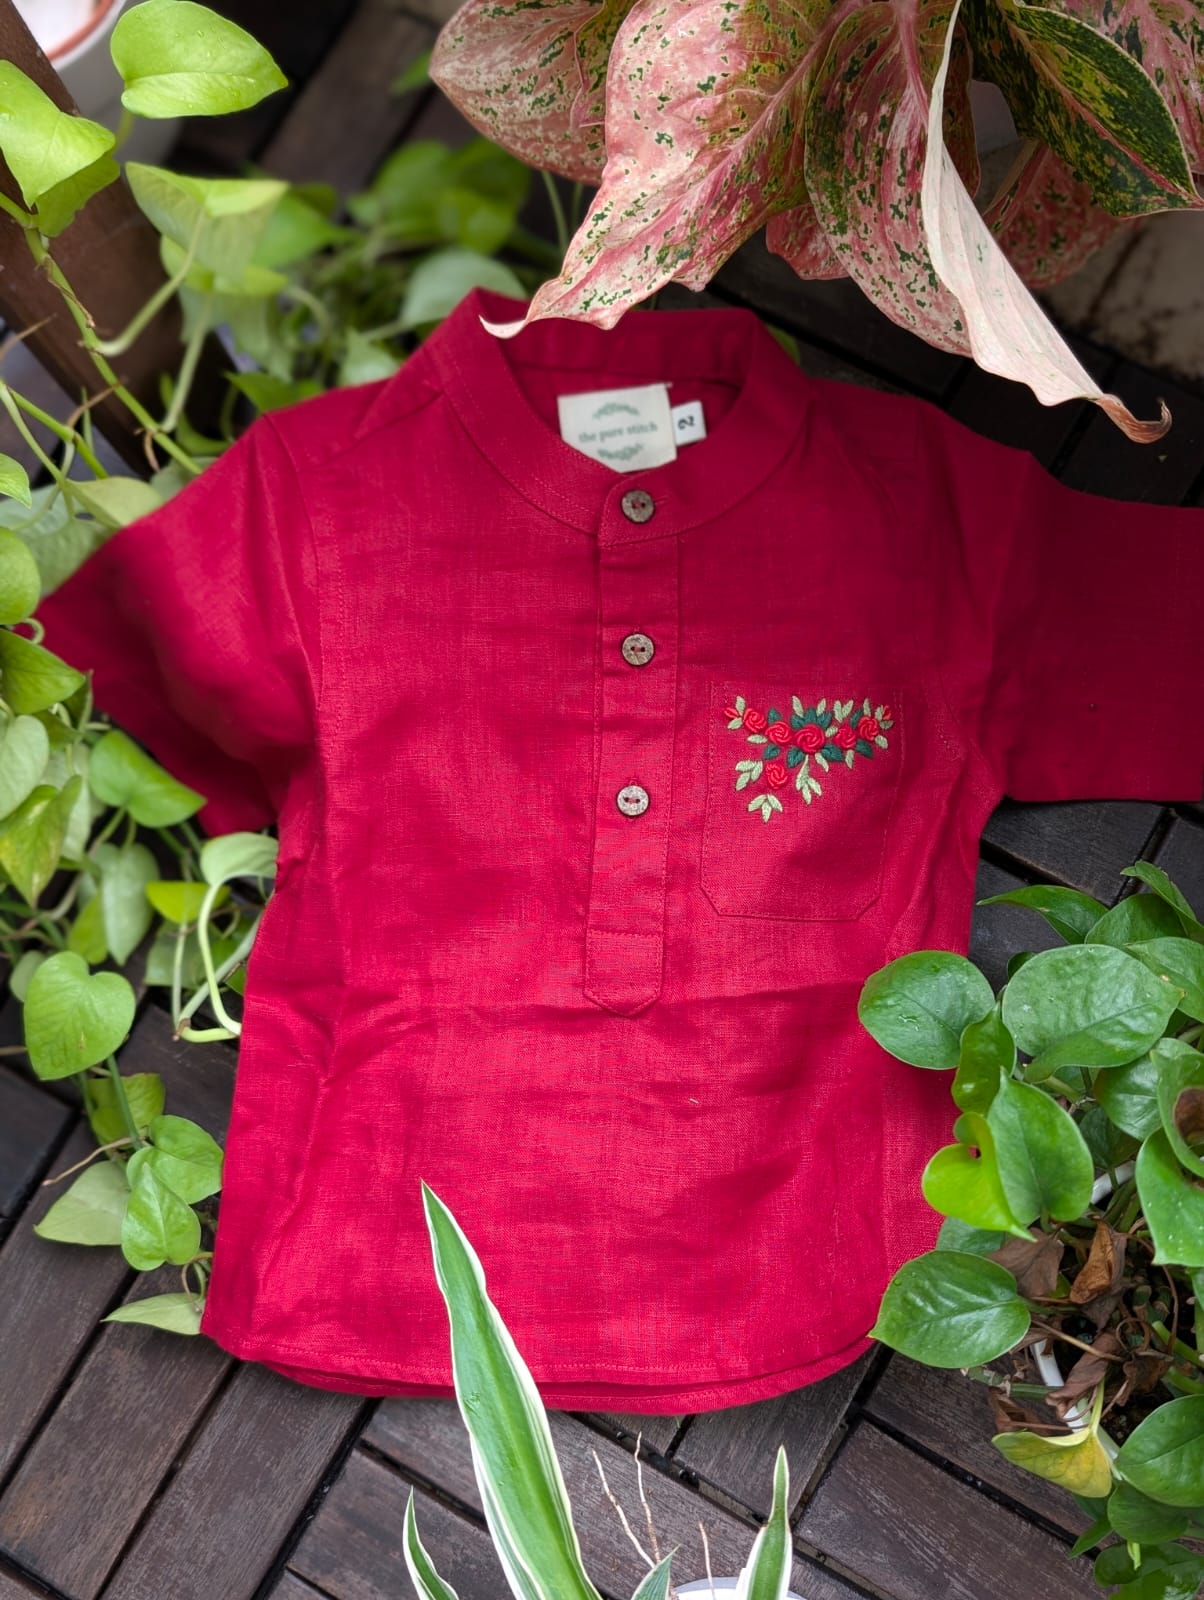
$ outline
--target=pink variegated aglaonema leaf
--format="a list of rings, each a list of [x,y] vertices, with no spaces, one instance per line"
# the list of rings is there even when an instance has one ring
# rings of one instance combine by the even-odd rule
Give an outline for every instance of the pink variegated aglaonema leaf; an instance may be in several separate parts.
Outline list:
[[[954,40],[951,23],[942,60],[932,88],[929,116],[929,140],[920,193],[921,210],[930,258],[945,291],[956,298],[975,362],[986,370],[1026,383],[1044,405],[1085,398],[1099,405],[1130,439],[1148,443],[1164,434],[1171,420],[1164,402],[1158,421],[1139,422],[1118,397],[1102,391],[1058,334],[997,243],[970,196],[939,135],[945,84]],[[954,19],[963,0],[954,0]]]
[[[921,0],[916,4],[879,0],[848,13],[835,30],[813,86],[806,113],[803,156],[806,181],[818,218],[837,260],[883,312],[934,345],[961,355],[970,351],[958,303],[938,279],[927,251],[918,194],[928,134],[930,86],[941,63],[953,0]],[[946,132],[972,188],[978,188],[978,169],[968,98],[969,61],[964,39],[960,37],[947,98]]]
[[[1200,205],[1183,138],[1155,80],[1139,60],[1147,40],[1167,29],[1161,15],[1199,9],[1183,0],[1152,0],[1118,7],[1109,0],[1088,0],[1056,6],[1030,4],[1023,0],[964,0],[963,15],[973,45],[976,75],[994,81],[1007,99],[1020,134],[1047,143],[1087,186],[1094,203],[1117,215],[1128,216]],[[1190,70],[1178,73],[1166,87],[1181,95],[1200,95],[1199,61]],[[1130,13],[1124,49],[1109,36],[1119,9]],[[1158,66],[1179,64],[1164,43],[1156,55]],[[1182,121],[1197,139],[1199,106],[1193,119],[1184,106]],[[1186,84],[1194,69],[1194,86]]]
[[[1192,172],[1204,175],[1204,11],[1199,0],[1057,0],[1053,8],[1095,29],[1136,60],[1156,86],[1177,128]]]
[[[596,183],[604,165],[604,86],[611,43],[634,0],[467,0],[440,32],[431,56],[430,75],[460,112],[482,133],[530,165],[585,182]]]
[[[833,279],[847,276],[847,269],[835,254],[808,198],[802,204],[772,218],[766,228],[766,245],[770,251],[784,258],[800,277],[811,280]]]
[[[1048,147],[1026,140],[1011,171],[1001,180],[997,193],[983,211],[984,220],[1015,270],[1031,289],[1052,287],[1079,269],[1098,249],[1118,233],[1136,227],[1135,219],[1117,218],[1093,204],[1087,186],[1076,179]]]
[[[670,281],[701,289],[736,248],[774,216],[806,204],[801,154],[802,120],[812,75],[834,25],[864,0],[638,0],[615,37],[608,74],[605,134],[607,158],[600,189],[567,252],[560,275],[539,288],[522,322],[494,326],[494,332],[510,336],[528,321],[551,316],[575,317],[609,328],[628,309]]]

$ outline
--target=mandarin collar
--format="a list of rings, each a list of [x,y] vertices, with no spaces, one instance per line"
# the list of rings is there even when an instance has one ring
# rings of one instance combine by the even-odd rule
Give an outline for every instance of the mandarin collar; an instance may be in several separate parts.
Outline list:
[[[435,366],[441,387],[476,447],[517,492],[555,518],[607,542],[636,542],[677,533],[723,515],[763,483],[805,432],[812,398],[811,384],[752,311],[736,308],[628,312],[611,330],[564,318],[539,320],[508,340],[487,332],[481,321],[515,321],[524,311],[523,301],[477,288],[469,293],[427,340],[420,353]],[[574,450],[532,404],[514,370],[513,361],[598,377],[598,387],[620,386],[625,376],[643,384],[680,375],[684,352],[689,379],[720,380],[737,386],[736,398],[705,439],[681,448],[675,460],[646,470],[617,471]],[[636,526],[613,514],[624,493],[643,489],[655,500],[656,514],[646,523]]]

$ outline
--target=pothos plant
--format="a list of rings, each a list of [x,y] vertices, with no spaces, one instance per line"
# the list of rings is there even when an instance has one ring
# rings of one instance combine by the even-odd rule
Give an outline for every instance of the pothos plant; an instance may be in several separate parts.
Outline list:
[[[94,714],[90,678],[42,646],[37,604],[122,525],[154,511],[216,458],[233,439],[236,409],[267,410],[334,386],[385,377],[474,283],[518,294],[557,253],[518,225],[531,175],[517,160],[480,139],[455,152],[434,142],[411,145],[389,157],[340,222],[335,191],[258,176],[212,180],[127,161],[123,176],[158,233],[166,281],[118,335],[102,338],[87,307],[87,285],[71,285],[55,256],[55,241],[91,197],[122,174],[113,154],[136,117],[218,114],[250,107],[287,81],[251,35],[191,0],[149,0],[121,16],[111,36],[112,58],[124,82],[122,122],[116,132],[58,109],[13,62],[0,62],[0,147],[21,192],[21,204],[0,193],[0,226],[19,228],[33,261],[57,289],[103,386],[127,407],[143,437],[151,478],[108,473],[98,457],[87,398],[66,420],[52,416],[0,378],[0,403],[48,480],[35,488],[18,462],[0,456],[0,944],[23,1015],[23,1053],[40,1079],[73,1079],[99,1147],[35,1230],[47,1238],[120,1247],[133,1268],[181,1267],[182,1292],[132,1301],[111,1316],[196,1332],[212,1254],[201,1243],[215,1216],[202,1205],[221,1188],[221,1150],[200,1126],[167,1112],[158,1074],[122,1074],[116,1057],[135,1013],[135,989],[121,970],[151,935],[139,980],[167,992],[176,1036],[193,1042],[238,1037],[237,995],[276,864],[275,839],[241,832],[203,840],[192,821],[206,797],[175,780],[125,733]],[[173,294],[181,302],[184,345],[177,373],[163,376],[156,415],[124,387],[112,365]],[[235,358],[216,438],[191,426],[185,405],[205,337],[217,329]],[[31,418],[62,444],[56,460],[32,433]]]
[[[565,1484],[539,1392],[509,1330],[488,1295],[481,1262],[449,1209],[424,1182],[421,1191],[437,1278],[449,1315],[453,1380],[458,1407],[470,1437],[474,1471],[488,1527],[510,1592],[520,1600],[602,1600],[586,1571]],[[738,1579],[734,1600],[786,1600],[793,1561],[789,1519],[789,1474],[785,1448],[779,1444],[774,1467],[772,1504],[768,1520],[756,1535],[748,1561]],[[456,1600],[456,1592],[440,1575],[419,1537],[412,1489],[404,1512],[403,1557],[419,1600]],[[674,1550],[661,1557],[646,1502],[653,1553],[636,1544],[649,1569],[633,1593],[633,1600],[672,1600],[671,1566]]]
[[[1097,386],[1046,318],[1031,291],[1056,283],[1133,217],[1202,205],[1197,179],[1204,170],[1204,4],[1199,0],[690,0],[467,0],[439,34],[431,74],[470,121],[525,160],[599,188],[558,273],[539,290],[524,320],[563,315],[607,326],[667,282],[700,290],[743,242],[764,226],[767,245],[806,279],[851,276],[885,314],[941,349],[971,356],[987,369],[1028,383],[1045,404],[1083,395],[1100,405],[1133,439],[1156,439],[1170,419],[1142,422]],[[999,189],[975,204],[980,175],[969,92],[971,75],[999,86],[1024,141]]]
[[[1204,1554],[1179,1541],[1204,1538],[1204,1052],[1204,925],[1163,870],[1142,861],[1124,870],[1147,887],[1110,908],[1071,889],[1038,885],[991,897],[1039,912],[1065,943],[1037,954],[1017,953],[999,996],[973,962],[951,952],[921,951],[901,957],[868,978],[858,1003],[861,1022],[889,1053],[916,1066],[952,1073],[955,1143],[935,1153],[921,1177],[926,1201],[944,1217],[935,1250],[903,1264],[888,1286],[873,1333],[880,1341],[931,1367],[960,1368],[988,1385],[999,1429],[992,1442],[1007,1459],[1071,1491],[1091,1522],[1074,1553],[1106,1543],[1095,1558],[1095,1577],[1127,1600],[1192,1600],[1204,1581]]]

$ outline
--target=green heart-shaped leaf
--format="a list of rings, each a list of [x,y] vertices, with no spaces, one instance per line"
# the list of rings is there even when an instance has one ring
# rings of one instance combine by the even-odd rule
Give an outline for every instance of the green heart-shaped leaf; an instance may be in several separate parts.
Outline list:
[[[63,111],[13,62],[0,60],[0,149],[29,207],[57,185],[89,167],[113,147],[116,137],[110,130],[84,118]]]
[[[1140,1423],[1121,1446],[1116,1462],[1117,1472],[1144,1495],[1167,1506],[1194,1507],[1204,1504],[1204,1395],[1173,1399],[1159,1406]]]
[[[179,1334],[194,1335],[200,1332],[200,1307],[188,1294],[178,1292],[147,1296],[122,1304],[100,1321],[140,1324]]]
[[[1186,1531],[1192,1516],[1188,1510],[1168,1506],[1140,1492],[1131,1483],[1123,1482],[1116,1485],[1108,1500],[1107,1513],[1110,1526],[1122,1539],[1141,1544],[1151,1544],[1177,1539]]]
[[[116,1090],[111,1078],[96,1078],[89,1083],[92,1108],[89,1112],[90,1125],[99,1144],[107,1144],[127,1136],[127,1128],[116,1098]],[[151,1122],[162,1113],[165,1095],[162,1077],[153,1073],[136,1073],[122,1076],[123,1088],[136,1126],[144,1137]]]
[[[150,118],[224,114],[252,107],[266,96],[288,85],[288,80],[262,45],[241,27],[192,0],[149,0],[125,12],[112,31],[111,46],[112,58],[125,84],[121,104],[137,115]]]
[[[1030,1223],[1043,1214],[1065,1222],[1079,1218],[1090,1204],[1094,1175],[1092,1156],[1072,1117],[1042,1090],[1005,1077],[986,1117],[994,1137],[1001,1184],[1012,1211],[1022,1223]]]
[[[998,904],[1016,904],[1038,911],[1056,932],[1069,943],[1080,943],[1108,909],[1100,901],[1071,889],[1054,886],[1034,885],[986,898],[977,903],[982,906]]]
[[[115,1245],[120,1243],[122,1224],[130,1196],[130,1192],[122,1162],[102,1158],[86,1168],[34,1227],[34,1232],[42,1237],[60,1242],[93,1245]]]
[[[45,726],[36,717],[22,715],[16,717],[0,731],[0,819],[6,817],[31,794],[45,770],[49,754],[49,740]]]
[[[137,478],[113,475],[103,479],[71,480],[71,492],[87,512],[106,529],[116,530],[154,512],[161,504],[160,497],[149,483]]]
[[[104,734],[92,749],[89,765],[89,782],[96,796],[111,805],[126,807],[135,820],[149,827],[164,827],[192,816],[204,803],[204,796],[174,779],[126,734],[115,729]]]
[[[887,1288],[871,1337],[927,1365],[945,1368],[967,1367],[994,1359],[1013,1347],[1027,1333],[1030,1323],[1029,1309],[1017,1293],[1014,1276],[997,1264],[964,1252],[938,1251],[907,1261],[896,1273]]]
[[[1204,1188],[1182,1166],[1164,1130],[1160,1127],[1146,1138],[1137,1157],[1135,1173],[1138,1192],[1146,1222],[1155,1246],[1154,1263],[1204,1268]],[[1204,1501],[1204,1491],[1198,1499]]]
[[[279,841],[265,834],[248,832],[235,832],[207,840],[201,847],[199,863],[203,878],[210,885],[220,884],[237,877],[270,877],[275,875]]]
[[[896,959],[872,974],[863,986],[857,1009],[860,1022],[881,1046],[897,1058],[915,1066],[942,1069],[958,1066],[962,1035],[968,1026],[985,1018],[994,1009],[995,995],[982,973],[964,957],[944,950],[917,951]]]
[[[81,565],[98,543],[96,525],[82,523],[72,515],[69,501],[55,484],[32,490],[32,512],[13,501],[0,499],[0,522],[25,544],[37,565],[42,593],[51,594]]]
[[[17,713],[31,713],[47,709],[70,696],[85,682],[84,676],[47,649],[5,628],[0,628],[0,689],[11,710]]]
[[[1002,1020],[1000,1007],[996,1005],[988,1016],[967,1026],[960,1040],[960,1057],[952,1089],[953,1102],[962,1110],[985,1113],[996,1095],[1002,1073],[1010,1075],[1016,1063],[1016,1046]]]
[[[9,624],[20,622],[32,614],[37,605],[41,590],[40,580],[36,564],[25,543],[7,529],[0,529],[0,623]]]
[[[138,205],[160,231],[187,252],[192,247],[197,263],[231,280],[239,277],[248,267],[276,206],[287,192],[287,183],[273,179],[241,179],[197,178],[129,160],[124,169]]]
[[[1204,1156],[1192,1141],[1204,1134],[1204,1056],[1180,1040],[1167,1038],[1158,1042],[1150,1053],[1157,1072],[1156,1092],[1161,1123],[1174,1152],[1185,1169],[1197,1177],[1204,1178]]]
[[[146,895],[154,909],[169,921],[178,925],[194,922],[198,917],[206,894],[210,886],[204,882],[156,880],[146,884]],[[214,908],[219,907],[229,899],[229,889],[223,885],[214,898]]]
[[[1040,952],[1016,972],[1003,992],[1002,1017],[1019,1048],[1034,1057],[1027,1075],[1035,1080],[1067,1067],[1118,1067],[1139,1057],[1161,1036],[1180,996],[1179,989],[1153,975],[1125,951],[1088,942]]]
[[[45,784],[36,786],[27,798],[0,822],[0,865],[30,905],[34,906],[52,877],[61,859],[69,818],[83,780],[75,775],[60,790]]]
[[[1161,1124],[1157,1098],[1158,1070],[1149,1053],[1120,1068],[1099,1073],[1094,1081],[1096,1099],[1114,1125],[1138,1140],[1144,1139]]]
[[[1182,932],[1181,920],[1166,901],[1153,894],[1134,894],[1120,901],[1099,920],[1086,936],[1086,943],[1104,944],[1122,948],[1153,938],[1174,936]]]
[[[966,1113],[957,1119],[954,1130],[958,1143],[937,1151],[927,1164],[921,1179],[922,1191],[929,1205],[946,1217],[955,1217],[974,1228],[985,1230],[1005,1230],[1027,1239],[1028,1231],[1009,1205],[1001,1183],[993,1137],[986,1119],[976,1113]]]
[[[200,1221],[195,1211],[163,1183],[151,1167],[142,1163],[132,1177],[130,1197],[121,1232],[121,1249],[130,1265],[141,1271],[153,1270],[167,1261],[181,1265],[192,1259],[200,1248]]]
[[[25,1045],[35,1072],[43,1079],[62,1078],[106,1059],[126,1038],[135,1012],[135,995],[128,981],[117,973],[89,973],[85,962],[73,952],[57,952],[40,966],[28,984],[24,1009]]]
[[[1127,947],[1129,952],[1155,975],[1183,991],[1177,1007],[1195,1020],[1204,1021],[1204,945],[1185,937],[1159,937]]]
[[[129,1160],[129,1174],[132,1183],[143,1164],[149,1165],[163,1184],[187,1203],[193,1204],[218,1192],[221,1188],[223,1155],[221,1148],[204,1129],[187,1119],[174,1116],[157,1115],[149,1128],[152,1147],[138,1150]]]

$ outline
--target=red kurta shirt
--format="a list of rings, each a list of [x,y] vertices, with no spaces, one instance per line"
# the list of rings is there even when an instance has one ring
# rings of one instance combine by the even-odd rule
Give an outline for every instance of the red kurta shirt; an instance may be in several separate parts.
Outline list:
[[[502,342],[479,325],[519,314],[515,302],[475,292],[392,378],[327,393],[262,417],[173,500],[114,534],[40,609],[49,647],[94,676],[96,702],[209,801],[198,818],[211,833],[279,824],[279,875],[252,951],[212,1275],[201,1329],[229,1351],[320,1387],[373,1394],[452,1395],[447,1314],[435,1280],[419,1180],[448,1203],[482,1259],[491,1292],[549,1406],[679,1414],[768,1398],[825,1376],[861,1353],[891,1272],[933,1243],[940,1220],[921,1199],[920,1172],[953,1123],[948,1077],[891,1060],[859,1026],[855,1004],[867,974],[913,948],[967,948],[979,832],[999,797],[1199,799],[1204,783],[1198,614],[1204,576],[1204,512],[1117,503],[1062,487],[1026,454],[984,440],[924,402],[805,376],[747,311],[632,312],[612,332],[555,319]],[[664,382],[674,404],[701,401],[709,436],[649,471],[615,471],[561,440],[557,396]]]

